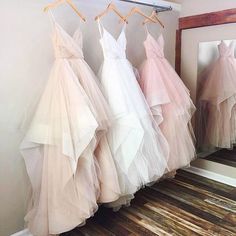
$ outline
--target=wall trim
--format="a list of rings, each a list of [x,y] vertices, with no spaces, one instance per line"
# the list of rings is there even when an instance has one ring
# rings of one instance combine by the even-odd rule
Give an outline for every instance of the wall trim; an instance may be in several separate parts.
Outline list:
[[[176,53],[175,68],[177,73],[181,76],[181,55],[182,39],[181,34],[182,36],[182,31],[185,30],[203,27],[210,26],[220,25],[232,23],[236,23],[236,8],[232,8],[234,9],[228,9],[226,10],[207,13],[196,15],[184,17],[179,18],[179,27],[176,33],[176,38],[179,40],[176,40]]]
[[[199,168],[191,166],[188,168],[184,169],[185,171],[198,175],[214,180],[231,186],[236,187],[236,179],[234,178],[229,177],[219,174]]]

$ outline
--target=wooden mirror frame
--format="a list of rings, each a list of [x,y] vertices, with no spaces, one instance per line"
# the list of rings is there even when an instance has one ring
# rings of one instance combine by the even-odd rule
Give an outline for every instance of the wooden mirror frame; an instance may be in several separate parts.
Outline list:
[[[176,48],[175,63],[175,67],[176,71],[180,76],[181,74],[181,56],[182,36],[182,31],[185,30],[203,27],[210,26],[221,25],[223,24],[236,23],[236,8],[231,9],[208,13],[197,15],[179,18],[179,28],[176,32]],[[236,27],[235,30],[236,32]]]

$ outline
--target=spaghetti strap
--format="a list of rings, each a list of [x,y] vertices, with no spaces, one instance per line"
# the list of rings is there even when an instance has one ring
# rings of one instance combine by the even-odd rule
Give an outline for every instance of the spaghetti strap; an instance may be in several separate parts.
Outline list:
[[[98,23],[98,27],[101,39],[103,36],[103,31],[104,33],[103,27],[101,23],[99,17],[97,21]]]
[[[145,28],[146,34],[149,34],[149,31],[147,25],[145,23]]]
[[[55,26],[56,22],[55,18],[50,8],[48,12],[49,16],[52,26]]]
[[[122,23],[124,24],[122,28],[122,31],[125,31],[126,29],[126,22]]]

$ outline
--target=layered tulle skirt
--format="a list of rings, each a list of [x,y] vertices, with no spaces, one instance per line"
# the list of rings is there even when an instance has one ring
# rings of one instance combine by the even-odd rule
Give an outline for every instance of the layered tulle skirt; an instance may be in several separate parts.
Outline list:
[[[217,61],[212,64],[208,69],[204,71],[200,77],[200,83],[198,93],[198,106],[197,129],[198,147],[202,152],[216,148],[232,148],[236,143],[235,109],[236,107],[236,60],[232,58],[228,58],[220,57]]]
[[[196,107],[192,103],[189,92],[179,77],[165,58],[150,58],[145,61],[140,68],[140,77],[139,84],[146,98],[155,120],[160,126],[160,128],[167,141],[169,146],[168,171],[171,172],[183,167],[187,167],[195,157],[195,140],[191,123],[191,119]]]
[[[104,97],[99,81],[85,61],[82,59],[71,59],[69,63],[73,71],[77,77],[80,83],[89,99],[91,103],[90,109],[95,117],[95,118],[98,123],[98,127],[96,130],[96,137],[98,145],[95,150],[95,155],[99,164],[100,168],[100,184],[101,190],[100,195],[98,199],[99,203],[104,203],[113,201],[117,199],[120,195],[120,190],[118,178],[116,169],[113,158],[107,139],[106,134],[111,125],[111,116],[109,106]]]
[[[71,65],[67,60],[61,59],[57,59],[54,64],[47,85],[36,110],[35,114],[24,139],[21,145],[21,151],[23,155],[32,187],[32,195],[28,212],[25,218],[28,228],[34,235],[41,236],[53,234],[58,234],[72,229],[84,223],[86,219],[92,216],[98,207],[98,201],[113,201],[117,199],[120,192],[118,179],[115,165],[111,155],[110,148],[104,135],[110,125],[109,114],[106,112],[107,106],[100,96],[95,99],[91,99],[86,93],[95,95],[100,93],[98,88],[91,81],[94,79],[87,66],[82,60],[78,60],[74,66],[79,70],[74,72],[75,68],[72,69]],[[85,93],[85,84],[79,82],[83,81],[87,81],[87,87]]]
[[[113,155],[118,173],[122,197],[119,200],[109,204],[109,207],[118,208],[122,205],[128,204],[136,191],[147,184],[158,180],[164,173],[167,166],[168,146],[165,139],[156,123],[153,119],[150,111],[146,103],[143,95],[136,80],[132,67],[126,59],[105,59],[99,75],[105,96],[112,112],[112,125],[107,134],[107,139]]]

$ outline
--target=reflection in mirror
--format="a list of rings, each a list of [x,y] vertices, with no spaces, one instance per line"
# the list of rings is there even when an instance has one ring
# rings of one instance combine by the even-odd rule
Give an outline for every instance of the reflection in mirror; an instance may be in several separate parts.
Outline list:
[[[197,100],[197,105],[196,132],[198,156],[214,161],[222,163],[225,162],[230,165],[236,167],[236,140],[236,61],[235,57],[236,53],[235,46],[235,40],[225,40],[221,41],[203,42],[199,43],[198,62]]]

